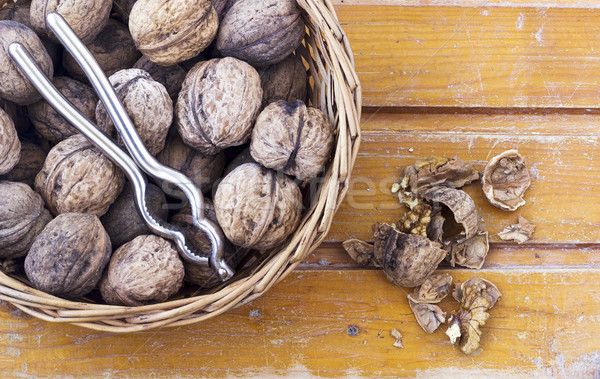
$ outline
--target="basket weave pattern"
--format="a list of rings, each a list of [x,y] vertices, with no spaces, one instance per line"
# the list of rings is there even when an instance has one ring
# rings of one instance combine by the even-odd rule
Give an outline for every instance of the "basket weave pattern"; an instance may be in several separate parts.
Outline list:
[[[238,274],[228,283],[210,294],[182,298],[157,304],[135,307],[126,307],[65,300],[37,290],[27,285],[24,278],[10,276],[0,272],[0,300],[7,301],[27,314],[51,322],[65,322],[96,330],[115,332],[131,332],[167,326],[179,326],[199,322],[216,316],[259,297],[272,286],[284,278],[309,254],[322,242],[330,228],[334,214],[346,194],[349,184],[349,178],[360,144],[361,93],[359,80],[354,69],[353,55],[347,38],[340,25],[330,0],[297,0],[303,10],[307,32],[304,42],[297,52],[308,63],[310,78],[310,104],[319,108],[327,115],[337,131],[334,156],[319,183],[318,188],[299,226],[287,244],[247,270]],[[0,7],[7,3],[12,0],[0,0]]]

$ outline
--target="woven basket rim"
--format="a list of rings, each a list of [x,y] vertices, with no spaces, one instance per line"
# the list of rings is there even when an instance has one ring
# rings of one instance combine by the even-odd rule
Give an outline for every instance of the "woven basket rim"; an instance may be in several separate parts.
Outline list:
[[[354,66],[353,54],[348,40],[338,21],[336,13],[330,0],[297,0],[298,4],[304,11],[307,35],[303,44],[297,52],[307,61],[314,88],[311,95],[311,104],[323,110],[337,129],[335,152],[315,200],[287,245],[263,263],[251,275],[237,279],[218,291],[213,293],[136,307],[130,307],[88,303],[61,299],[28,286],[0,271],[0,300],[10,303],[25,313],[46,321],[68,323],[95,330],[114,332],[132,332],[168,326],[179,326],[195,323],[211,318],[256,299],[295,269],[302,260],[319,246],[328,233],[335,213],[345,196],[349,186],[350,176],[360,146],[361,88]],[[12,0],[0,0],[1,6]]]

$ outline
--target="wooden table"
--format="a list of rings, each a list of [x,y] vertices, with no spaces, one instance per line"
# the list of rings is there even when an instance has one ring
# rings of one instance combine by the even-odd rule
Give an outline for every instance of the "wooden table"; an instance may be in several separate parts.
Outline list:
[[[364,89],[363,145],[353,175],[354,185],[339,212],[327,243],[310,257],[298,270],[256,302],[199,325],[124,335],[94,332],[70,326],[50,324],[28,317],[4,303],[0,315],[0,375],[15,377],[59,375],[153,377],[176,376],[263,376],[268,374],[306,376],[399,376],[444,377],[448,375],[484,375],[488,377],[600,376],[600,156],[598,149],[600,86],[600,11],[596,0],[568,0],[542,9],[535,0],[487,1],[338,0],[335,5],[355,52],[356,64]],[[480,169],[490,157],[512,147],[524,154],[533,178],[526,205],[516,212],[503,212],[486,203],[478,184],[467,187],[483,217],[483,227],[495,237],[485,266],[480,270],[446,269],[459,282],[478,275],[496,283],[503,295],[484,330],[481,355],[468,358],[451,345],[441,329],[427,336],[417,325],[404,297],[408,290],[390,285],[381,272],[358,267],[341,251],[340,242],[349,237],[370,239],[370,225],[376,221],[396,221],[404,212],[388,189],[404,166],[429,155],[456,156],[476,163]],[[538,224],[533,240],[523,245],[500,243],[494,235],[520,215]],[[402,331],[405,349],[393,348],[392,327]],[[440,305],[448,312],[456,306],[449,298]],[[347,331],[355,325],[359,332],[352,337]],[[420,5],[450,3],[454,6]]]

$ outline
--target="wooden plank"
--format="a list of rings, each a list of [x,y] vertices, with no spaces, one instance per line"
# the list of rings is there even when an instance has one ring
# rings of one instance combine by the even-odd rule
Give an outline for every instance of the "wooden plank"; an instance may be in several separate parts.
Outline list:
[[[333,0],[330,2],[336,6],[364,5],[393,6],[416,6],[420,7],[429,6],[478,7],[519,7],[554,8],[583,8],[587,9],[600,8],[600,4],[594,0],[565,0],[549,2],[547,1],[523,0],[514,0],[510,1],[502,0]]]
[[[350,40],[355,56],[357,69],[364,89],[363,104],[369,106],[535,107],[586,108],[596,107],[600,100],[600,34],[600,9],[509,7],[464,7],[355,5],[372,3],[363,1],[336,6],[339,19]],[[398,4],[395,0],[385,4]]]
[[[0,312],[0,362],[4,377],[78,375],[88,377],[129,375],[146,377],[181,376],[263,376],[267,375],[366,376],[383,376],[416,375],[430,377],[485,375],[495,377],[529,377],[533,376],[592,377],[599,374],[600,360],[597,339],[600,329],[597,315],[600,291],[589,283],[600,282],[600,270],[549,270],[465,271],[450,271],[455,279],[460,282],[479,274],[497,284],[503,295],[484,330],[482,341],[483,351],[479,357],[467,357],[451,346],[441,329],[428,336],[418,327],[406,303],[406,291],[387,282],[380,271],[312,271],[296,272],[257,301],[203,324],[177,328],[122,335],[89,331],[70,326],[49,324],[26,317],[14,310]],[[396,349],[389,334],[392,328],[398,328],[404,336],[404,349]],[[454,300],[446,299],[440,305],[447,313],[456,307]],[[359,328],[356,336],[348,335],[350,325]]]

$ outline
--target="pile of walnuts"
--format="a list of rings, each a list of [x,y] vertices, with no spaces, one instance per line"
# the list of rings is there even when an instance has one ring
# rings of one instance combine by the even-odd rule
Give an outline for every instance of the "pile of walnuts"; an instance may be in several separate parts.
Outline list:
[[[73,105],[110,137],[123,146],[110,118],[77,63],[57,42],[45,21],[48,12],[59,12],[87,46],[109,78],[148,151],[162,163],[188,175],[207,198],[206,216],[220,225],[225,233],[225,258],[233,267],[243,263],[246,255],[280,247],[297,228],[307,201],[305,188],[323,173],[332,154],[335,130],[327,116],[318,109],[307,105],[308,82],[306,65],[296,50],[304,39],[306,29],[296,0],[85,0],[62,2],[46,0],[15,0],[0,9],[0,264],[18,270],[20,264],[32,286],[48,293],[68,298],[81,297],[98,288],[104,301],[111,304],[136,305],[165,300],[179,292],[184,280],[206,289],[220,283],[211,270],[182,261],[173,243],[151,233],[137,214],[133,190],[121,170],[41,98],[27,78],[13,65],[7,50],[13,41],[23,44],[46,75]],[[207,236],[195,231],[183,195],[167,183],[156,181],[148,187],[147,204],[152,213],[188,231],[190,239],[203,251],[211,251]]]

